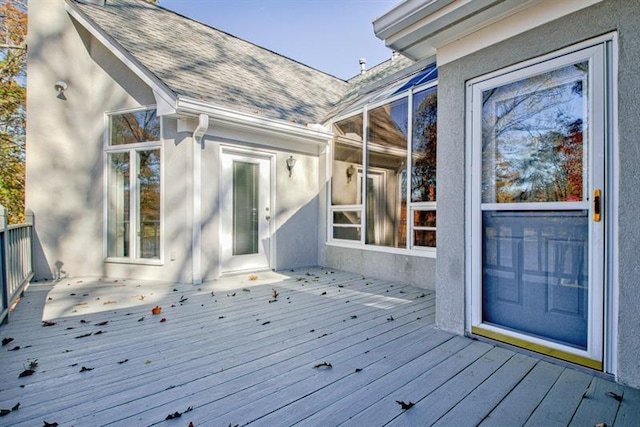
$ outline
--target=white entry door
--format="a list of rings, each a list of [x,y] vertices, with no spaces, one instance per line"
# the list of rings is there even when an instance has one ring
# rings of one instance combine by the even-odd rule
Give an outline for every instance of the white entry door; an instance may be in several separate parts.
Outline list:
[[[471,316],[472,332],[597,369],[603,369],[604,277],[605,188],[606,92],[604,45],[597,45],[471,84],[472,110],[473,190]]]
[[[220,230],[221,246],[221,269],[224,273],[266,269],[270,267],[272,214],[271,209],[271,157],[235,151],[223,150],[221,160],[221,226]]]

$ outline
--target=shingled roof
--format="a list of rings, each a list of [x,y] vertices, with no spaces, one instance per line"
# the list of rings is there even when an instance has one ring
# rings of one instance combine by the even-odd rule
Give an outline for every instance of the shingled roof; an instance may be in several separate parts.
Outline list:
[[[107,0],[104,5],[89,4],[72,0],[67,0],[68,4],[102,29],[105,35],[113,40],[178,96],[201,100],[247,113],[302,124],[321,123],[348,91],[349,86],[347,82],[241,39],[143,0]]]

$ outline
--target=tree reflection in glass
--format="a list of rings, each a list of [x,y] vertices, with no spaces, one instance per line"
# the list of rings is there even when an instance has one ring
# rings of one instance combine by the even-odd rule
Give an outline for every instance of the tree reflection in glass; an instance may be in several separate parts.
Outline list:
[[[587,145],[588,113],[587,94],[588,62],[581,62],[483,92],[482,152],[483,176],[482,199],[484,203],[553,202],[583,200],[586,171],[583,162]]]

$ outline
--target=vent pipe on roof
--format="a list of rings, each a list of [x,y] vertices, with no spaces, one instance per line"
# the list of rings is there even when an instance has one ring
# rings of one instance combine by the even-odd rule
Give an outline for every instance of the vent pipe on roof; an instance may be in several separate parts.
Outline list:
[[[366,71],[366,58],[360,58],[359,61],[360,66],[361,70],[360,69],[360,74],[364,74]]]
[[[393,49],[392,54],[391,61],[394,62],[395,62],[395,60],[399,57],[400,53],[394,50]]]

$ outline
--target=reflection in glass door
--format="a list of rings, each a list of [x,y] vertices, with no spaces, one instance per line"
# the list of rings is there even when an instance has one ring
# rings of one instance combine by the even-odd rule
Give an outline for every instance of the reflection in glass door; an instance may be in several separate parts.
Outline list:
[[[603,273],[604,251],[600,193],[604,186],[604,71],[603,47],[598,46],[477,83],[472,86],[474,103],[478,102],[478,112],[472,117],[474,158],[473,229],[479,241],[473,256],[472,313],[472,332],[491,337],[595,368],[602,369]]]

